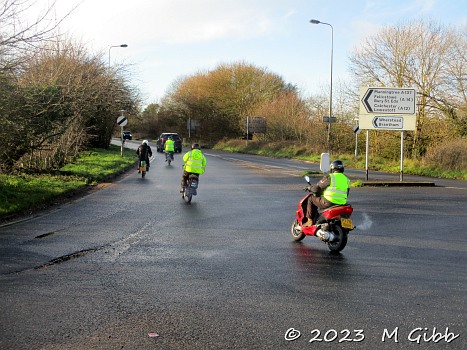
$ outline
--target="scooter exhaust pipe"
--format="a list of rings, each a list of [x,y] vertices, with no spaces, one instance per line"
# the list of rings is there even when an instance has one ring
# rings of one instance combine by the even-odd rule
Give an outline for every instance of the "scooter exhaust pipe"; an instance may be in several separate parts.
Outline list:
[[[316,236],[321,240],[326,242],[331,241],[333,241],[336,237],[334,234],[334,233],[321,229],[320,229],[316,232]]]

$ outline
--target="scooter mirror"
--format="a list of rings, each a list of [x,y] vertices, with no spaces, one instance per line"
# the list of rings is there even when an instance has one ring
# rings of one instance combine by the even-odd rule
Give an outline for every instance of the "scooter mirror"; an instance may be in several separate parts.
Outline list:
[[[308,184],[309,182],[310,184],[310,180],[309,176],[305,176],[304,178]]]
[[[330,157],[329,153],[322,153],[321,155],[320,168],[321,172],[326,173],[330,172]]]

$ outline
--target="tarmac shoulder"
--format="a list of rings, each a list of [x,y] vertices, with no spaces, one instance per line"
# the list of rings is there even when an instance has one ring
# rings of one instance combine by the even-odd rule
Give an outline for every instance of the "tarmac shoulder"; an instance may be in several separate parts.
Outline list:
[[[435,183],[434,182],[424,181],[387,181],[381,180],[383,181],[374,180],[376,181],[362,181],[362,185],[364,186],[385,187],[404,187],[404,186],[408,187],[412,186],[413,187],[434,187]]]

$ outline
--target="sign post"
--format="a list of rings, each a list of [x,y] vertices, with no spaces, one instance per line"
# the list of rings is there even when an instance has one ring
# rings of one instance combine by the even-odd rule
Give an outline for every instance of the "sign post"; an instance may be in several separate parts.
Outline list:
[[[366,180],[368,180],[369,176],[369,140],[369,130],[366,130],[366,149],[365,162],[365,166]]]
[[[401,131],[401,152],[400,181],[403,181],[403,139],[405,130],[415,130],[416,126],[416,93],[415,89],[385,87],[361,87],[360,92],[359,129],[367,129],[366,164],[366,178],[368,181],[368,147],[369,139],[368,130],[392,130]]]
[[[126,117],[123,115],[123,111],[122,114],[122,115],[117,118],[117,123],[120,127],[121,125],[121,155],[123,158],[123,145],[124,141],[123,136],[123,127],[127,125],[128,121]]]
[[[246,119],[246,147],[248,147],[249,130],[249,116],[247,116]]]

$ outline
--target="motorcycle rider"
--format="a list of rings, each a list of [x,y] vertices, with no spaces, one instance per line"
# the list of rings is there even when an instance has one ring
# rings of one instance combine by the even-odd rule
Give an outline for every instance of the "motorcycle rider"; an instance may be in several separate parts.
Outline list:
[[[138,165],[139,164],[140,165],[142,160],[146,162],[146,171],[149,171],[150,164],[149,162],[149,158],[152,157],[152,151],[150,146],[149,145],[147,140],[143,140],[141,144],[136,151],[139,161]],[[138,173],[140,173],[139,166],[138,167]]]
[[[318,208],[323,209],[328,208],[334,205],[341,205],[346,204],[350,188],[350,181],[346,175],[344,175],[344,163],[340,160],[334,160],[330,166],[330,174],[324,176],[319,182],[314,185],[306,187],[312,192],[316,194],[309,196],[307,205],[306,220],[303,224],[303,226],[310,226],[316,223],[318,216]]]
[[[170,137],[166,140],[164,147],[164,149],[166,153],[166,157],[165,161],[167,162],[167,157],[170,156],[173,161],[174,159],[173,155],[174,151],[174,142],[172,136],[168,136]]]
[[[180,193],[183,193],[183,189],[187,181],[190,174],[196,174],[199,176],[205,172],[206,162],[206,158],[202,153],[200,149],[200,145],[198,143],[194,143],[191,147],[191,151],[189,151],[183,156],[184,166],[184,171],[181,178],[181,186]]]

